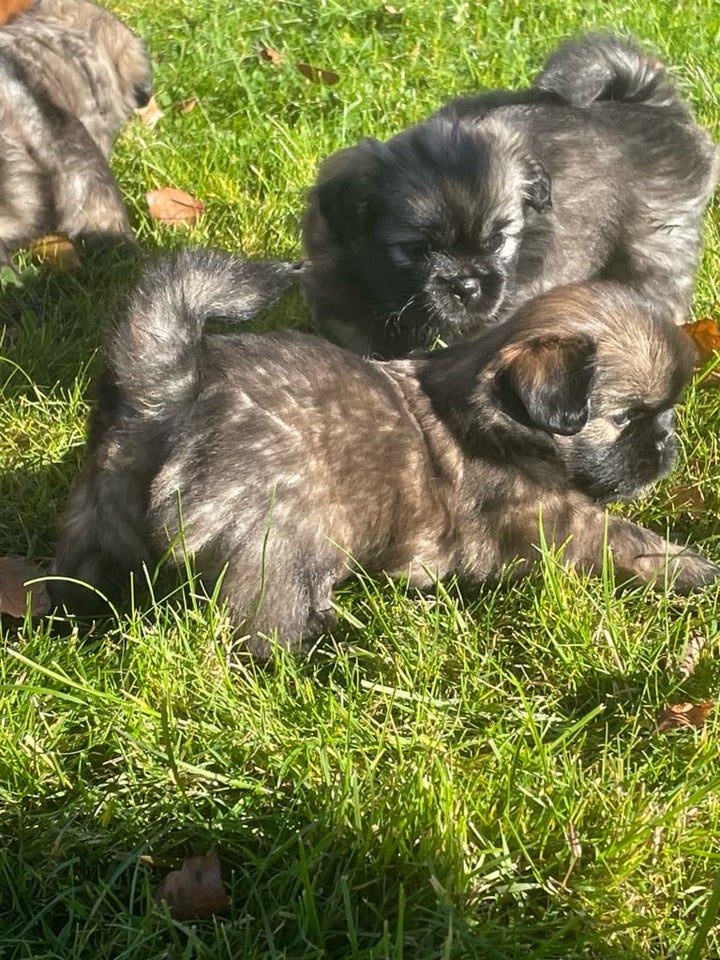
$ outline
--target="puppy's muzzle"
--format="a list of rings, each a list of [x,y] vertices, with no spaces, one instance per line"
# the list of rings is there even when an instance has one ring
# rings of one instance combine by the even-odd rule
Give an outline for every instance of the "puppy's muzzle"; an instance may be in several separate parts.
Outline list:
[[[449,281],[451,292],[459,299],[466,304],[474,299],[479,299],[482,292],[482,282],[480,277],[476,276],[456,277]]]
[[[133,94],[135,102],[137,108],[141,108],[147,106],[151,98],[153,91],[151,84],[147,83],[140,83],[133,86]]]
[[[504,280],[500,274],[495,272],[481,272],[446,279],[449,291],[453,297],[470,311],[484,308],[493,303],[501,296]]]

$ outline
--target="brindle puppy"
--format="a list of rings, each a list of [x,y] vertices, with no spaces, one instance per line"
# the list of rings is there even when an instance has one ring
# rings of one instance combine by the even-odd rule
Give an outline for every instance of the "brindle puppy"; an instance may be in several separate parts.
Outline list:
[[[181,567],[187,554],[210,582],[219,577],[234,621],[249,633],[252,651],[267,656],[272,631],[291,646],[318,632],[332,620],[332,589],[358,569],[408,575],[417,586],[456,572],[469,585],[495,577],[512,561],[533,562],[542,539],[563,549],[566,562],[585,571],[601,568],[605,541],[620,576],[688,590],[716,579],[720,569],[701,555],[602,509],[602,501],[632,496],[672,467],[676,450],[673,406],[693,367],[692,343],[677,328],[651,316],[637,298],[618,285],[598,283],[557,289],[530,303],[513,318],[476,339],[411,360],[372,362],[303,333],[208,335],[203,328],[209,316],[247,318],[291,283],[297,274],[287,265],[246,261],[216,252],[195,250],[149,267],[109,339],[101,397],[92,417],[87,459],[62,521],[54,571],[115,595],[170,553]],[[72,609],[92,595],[68,583],[54,584],[54,599]]]
[[[146,104],[151,94],[151,65],[143,42],[108,11],[84,0],[37,0],[0,28],[0,256],[7,260],[9,251],[40,235],[56,231],[102,243],[131,236],[127,212],[107,160],[115,134],[137,106]]]
[[[386,357],[401,356],[440,337],[446,343],[508,318],[524,303],[551,287],[601,277],[627,283],[671,321],[681,322],[687,311],[701,243],[701,218],[716,181],[719,155],[709,135],[697,126],[662,65],[631,42],[600,33],[567,43],[552,53],[532,89],[492,92],[453,100],[433,117],[381,143],[370,139],[327,158],[310,193],[303,234],[310,267],[305,280],[306,291],[322,333],[351,350]]]

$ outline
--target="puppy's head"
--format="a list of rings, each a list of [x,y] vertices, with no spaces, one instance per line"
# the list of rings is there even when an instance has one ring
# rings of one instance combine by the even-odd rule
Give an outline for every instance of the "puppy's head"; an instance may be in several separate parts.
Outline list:
[[[521,137],[492,116],[476,123],[436,118],[405,131],[384,144],[371,140],[329,158],[311,194],[311,209],[304,228],[309,257],[331,255],[379,307],[376,317],[367,317],[366,350],[384,355],[399,355],[414,347],[431,344],[437,336],[450,341],[496,315],[515,267],[526,218],[543,212],[551,206],[550,178],[540,162],[532,157]],[[324,332],[353,348],[351,332],[329,321]]]
[[[92,84],[95,94],[101,101],[97,106],[107,115],[109,127],[116,131],[137,107],[146,106],[152,94],[152,67],[144,42],[108,10],[86,0],[34,0],[33,13],[46,20],[83,34],[94,48],[95,60],[84,68],[94,74]]]
[[[673,467],[677,450],[673,405],[691,375],[695,353],[690,340],[674,326],[649,315],[641,302],[617,285],[598,283],[559,288],[532,301],[510,321],[509,339],[500,347],[485,384],[497,409],[517,426],[550,435],[573,486],[600,502],[633,496]]]

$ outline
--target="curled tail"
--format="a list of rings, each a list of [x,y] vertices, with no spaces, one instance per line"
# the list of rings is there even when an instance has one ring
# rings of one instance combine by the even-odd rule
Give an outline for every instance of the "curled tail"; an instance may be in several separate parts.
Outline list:
[[[557,94],[574,106],[585,107],[596,101],[611,100],[645,104],[673,110],[678,116],[689,119],[689,113],[672,80],[668,77],[664,64],[651,55],[644,52],[636,42],[607,33],[598,32],[566,41],[550,54],[534,84],[537,88]]]
[[[205,322],[213,317],[247,321],[271,304],[300,278],[303,265],[277,261],[250,261],[224,252],[209,250],[186,250],[175,256],[161,258],[146,268],[110,336],[107,353],[109,372],[120,399],[138,413],[148,416],[160,416],[166,408],[197,396],[199,385],[200,348]]]

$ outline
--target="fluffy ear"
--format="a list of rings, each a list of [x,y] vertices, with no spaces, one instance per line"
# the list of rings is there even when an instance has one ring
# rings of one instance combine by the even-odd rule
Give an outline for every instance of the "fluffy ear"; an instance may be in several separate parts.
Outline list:
[[[550,176],[542,163],[536,158],[527,158],[526,163],[526,174],[523,195],[526,203],[536,211],[541,213],[546,211],[552,207],[552,184]]]
[[[520,422],[552,434],[571,435],[578,433],[587,420],[589,393],[594,370],[595,345],[590,338],[578,335],[566,338],[543,338],[520,345],[511,345],[504,350],[505,360],[495,378],[498,402],[505,412]]]
[[[379,143],[369,138],[365,141],[331,156],[323,166],[320,176],[313,190],[319,212],[335,236],[344,241],[351,240],[363,232],[365,216],[372,184],[372,177],[376,164],[376,150]]]

